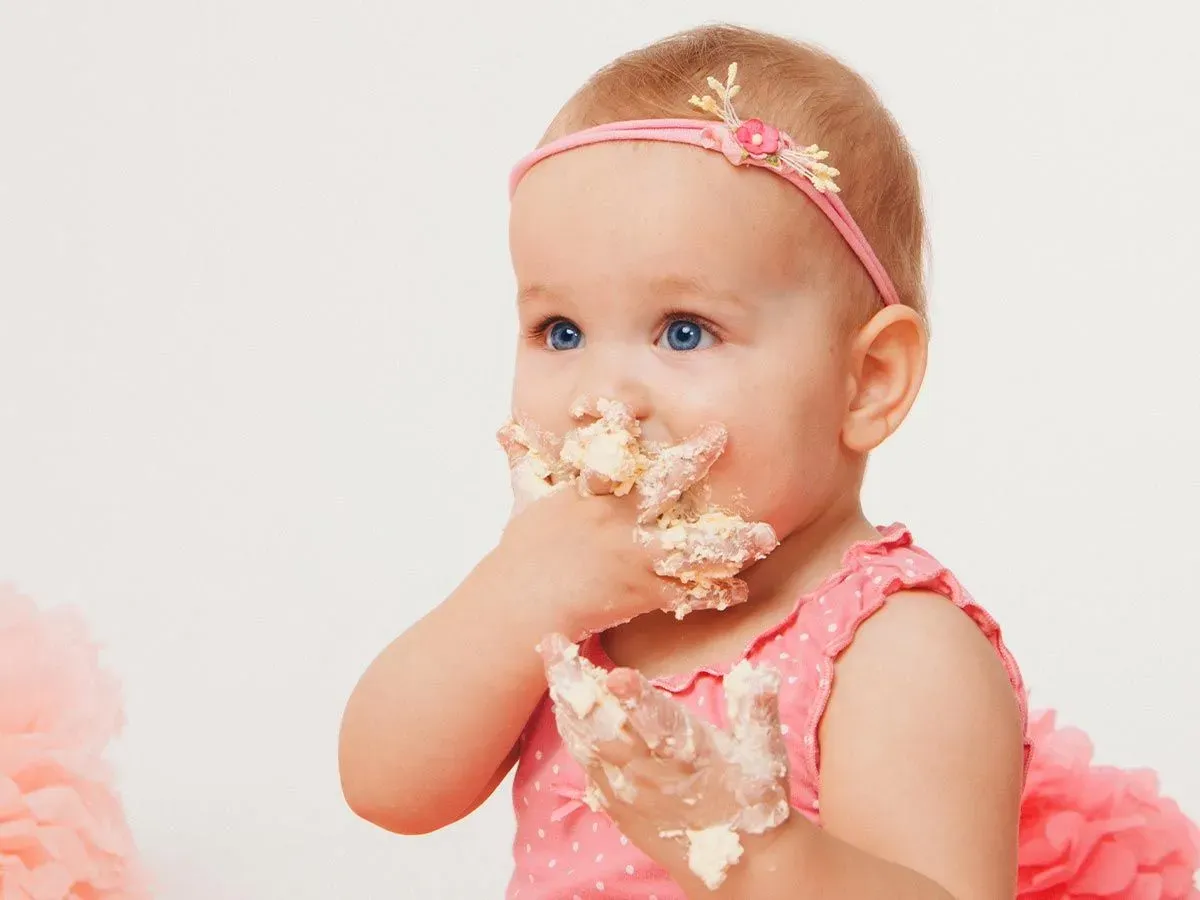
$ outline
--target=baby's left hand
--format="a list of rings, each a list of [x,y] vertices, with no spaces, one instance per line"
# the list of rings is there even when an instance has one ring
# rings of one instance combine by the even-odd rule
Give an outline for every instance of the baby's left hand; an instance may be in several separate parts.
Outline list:
[[[787,759],[778,716],[779,675],[773,670],[740,663],[724,679],[731,732],[723,732],[694,715],[631,668],[604,672],[579,656],[577,647],[561,635],[551,635],[540,644],[559,730],[569,752],[585,770],[593,794],[624,835],[680,881],[689,870],[712,890],[723,882],[726,868],[740,859],[742,848],[737,833],[761,834],[784,822],[789,815]]]

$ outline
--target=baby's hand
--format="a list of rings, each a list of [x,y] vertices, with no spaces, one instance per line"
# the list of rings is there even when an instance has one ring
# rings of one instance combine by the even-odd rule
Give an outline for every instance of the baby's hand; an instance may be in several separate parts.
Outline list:
[[[783,823],[789,814],[787,758],[778,716],[779,675],[772,669],[742,662],[725,677],[726,705],[731,731],[718,730],[657,689],[633,669],[618,669],[608,674],[579,656],[578,648],[561,635],[549,635],[540,645],[558,728],[567,749],[586,772],[590,796],[595,797],[625,835],[671,872],[686,867],[713,890],[724,881],[726,869],[742,856],[739,834],[761,834]]]
[[[508,458],[511,485],[514,497],[513,515],[517,514],[530,503],[568,485],[573,478],[573,473],[560,459],[561,443],[554,435],[542,431],[527,420],[517,421],[513,420],[501,427],[497,433],[497,439]]]
[[[704,426],[686,440],[677,444],[654,448],[637,483],[639,503],[639,522],[648,526],[655,524],[670,509],[678,503],[689,490],[703,482],[712,466],[725,451],[727,443],[727,430],[718,423]]]
[[[748,599],[747,585],[735,577],[743,568],[769,554],[779,542],[770,526],[715,512],[693,513],[703,492],[699,490],[711,467],[725,450],[727,439],[724,426],[709,424],[676,445],[650,447],[642,443],[640,423],[625,404],[594,398],[580,398],[571,408],[573,418],[592,421],[569,432],[561,442],[525,421],[504,426],[498,436],[508,455],[517,511],[573,482],[583,496],[623,496],[635,489],[637,498],[637,541],[649,552],[653,572],[682,586],[670,592],[663,608],[680,618],[696,609],[726,609]]]
[[[662,540],[639,524],[639,504],[634,497],[562,489],[567,482],[544,460],[552,441],[530,428],[503,428],[499,436],[509,453],[518,511],[509,522],[497,552],[510,561],[512,577],[523,580],[521,593],[533,602],[553,604],[564,611],[564,630],[576,637],[608,629],[651,611],[731,605],[746,599],[746,591],[729,582],[716,585],[659,576],[657,571],[670,569],[678,557],[705,559],[716,549],[727,549],[740,539],[735,535],[716,548],[710,535],[695,533],[676,534]],[[711,427],[684,443],[675,468],[665,470],[664,491],[691,488],[705,473],[725,443],[711,441]],[[663,502],[661,495],[646,493],[649,504]],[[736,556],[749,559],[751,549],[737,548]]]

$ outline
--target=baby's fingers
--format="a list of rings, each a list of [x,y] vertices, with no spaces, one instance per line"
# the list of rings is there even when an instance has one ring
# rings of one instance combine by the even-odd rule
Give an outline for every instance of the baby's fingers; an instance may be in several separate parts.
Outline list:
[[[585,468],[580,471],[578,478],[578,485],[580,493],[584,496],[605,496],[613,493],[618,486],[611,476],[593,469]]]
[[[572,756],[582,763],[594,759],[597,744],[621,737],[627,718],[619,703],[604,686],[604,672],[580,655],[578,647],[563,634],[550,634],[543,638],[536,648],[542,658],[559,732]]]
[[[781,682],[779,671],[768,665],[754,666],[743,660],[729,672],[725,680],[726,707],[734,739],[739,740],[761,740],[775,734],[781,735],[778,700]]]
[[[510,467],[518,462],[530,452],[529,441],[524,428],[515,421],[511,419],[497,430],[496,439],[506,454]]]
[[[629,726],[655,757],[690,762],[713,751],[703,723],[693,717],[683,705],[653,686],[636,669],[616,669],[608,675],[606,686],[621,703],[627,714]]]
[[[781,679],[778,671],[767,665],[756,667],[744,659],[726,675],[724,682],[727,712],[731,727],[732,746],[736,748],[736,767],[727,771],[733,780],[730,786],[740,799],[739,825],[741,829],[753,833],[761,833],[786,819],[789,809],[785,788],[788,770],[788,757],[780,723],[778,700]]]
[[[711,424],[705,426],[683,442],[663,449],[639,482],[639,520],[644,523],[652,522],[681,497],[684,492],[702,480],[726,448],[727,432],[723,425]]]
[[[663,608],[681,618],[692,611],[711,609],[722,610],[748,600],[748,586],[736,576],[751,563],[763,558],[779,544],[774,532],[766,523],[749,523],[719,514],[713,517],[702,517],[701,522],[683,523],[664,528],[642,526],[638,531],[639,541],[650,550],[653,570],[657,575],[677,582],[682,586]]]
[[[498,430],[496,438],[508,457],[510,466],[529,456],[539,459],[557,477],[569,476],[569,471],[560,461],[562,442],[561,438],[540,428],[530,419],[523,415],[518,414]]]
[[[528,419],[514,419],[502,426],[496,436],[508,459],[511,485],[515,501],[514,514],[535,500],[548,495],[561,487],[566,474],[559,460],[559,444],[554,436],[540,431]]]
[[[705,580],[731,578],[751,563],[763,558],[778,546],[778,540],[773,529],[766,523],[748,523],[735,518],[717,515],[703,518],[698,522],[677,524],[664,528],[643,528],[640,534],[643,544],[651,547],[657,574],[690,582]]]

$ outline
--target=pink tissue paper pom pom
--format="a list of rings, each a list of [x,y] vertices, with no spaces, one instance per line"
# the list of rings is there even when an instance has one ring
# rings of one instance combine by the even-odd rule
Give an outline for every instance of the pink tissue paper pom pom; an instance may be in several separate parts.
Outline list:
[[[0,582],[0,899],[5,900],[143,900],[148,896],[142,876],[133,861],[134,847],[103,751],[123,723],[119,686],[113,677],[99,667],[98,652],[78,614],[66,608],[40,612],[31,599],[18,593],[11,584]]]
[[[1200,865],[1200,833],[1174,801],[1160,795],[1157,776],[1150,770],[1129,770],[1092,764],[1093,747],[1086,733],[1074,728],[1057,728],[1054,711],[1034,715],[1031,724],[1034,749],[1021,809],[1018,898],[1027,900],[1200,900],[1193,878]]]

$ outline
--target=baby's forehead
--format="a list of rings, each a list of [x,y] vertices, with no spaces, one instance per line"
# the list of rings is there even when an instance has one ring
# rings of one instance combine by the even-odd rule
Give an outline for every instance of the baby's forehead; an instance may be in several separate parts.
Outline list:
[[[836,251],[836,233],[795,187],[769,172],[731,166],[722,156],[692,147],[630,142],[576,148],[544,160],[527,173],[513,196],[510,236],[517,274],[535,281],[562,280],[572,273],[580,277],[622,269],[643,280],[674,279],[681,284],[693,280],[725,285],[765,278],[795,280],[810,273],[822,254]]]

